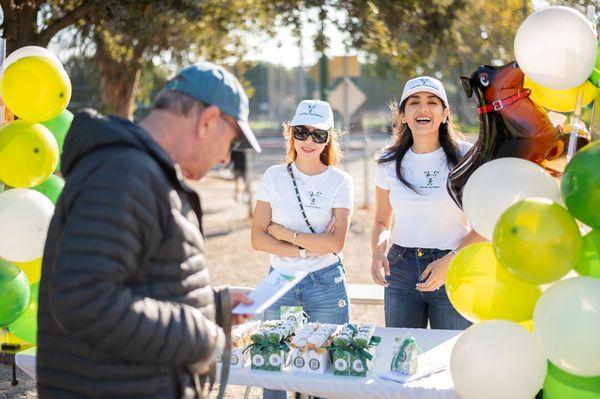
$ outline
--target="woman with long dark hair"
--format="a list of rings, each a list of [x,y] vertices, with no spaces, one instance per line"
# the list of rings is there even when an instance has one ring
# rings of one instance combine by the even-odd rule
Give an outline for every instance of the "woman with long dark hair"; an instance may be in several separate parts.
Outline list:
[[[384,305],[386,326],[393,327],[426,328],[429,322],[431,328],[446,329],[465,329],[471,324],[455,310],[449,300],[444,287],[447,269],[450,261],[458,249],[482,239],[470,227],[462,211],[451,199],[446,188],[447,177],[451,169],[470,148],[470,144],[462,140],[460,132],[453,127],[445,90],[440,80],[425,76],[407,81],[400,102],[391,104],[392,118],[392,144],[381,152],[377,160],[375,221],[372,233],[372,259],[371,272],[374,282],[385,287]],[[392,244],[387,256],[385,252],[390,240]]]

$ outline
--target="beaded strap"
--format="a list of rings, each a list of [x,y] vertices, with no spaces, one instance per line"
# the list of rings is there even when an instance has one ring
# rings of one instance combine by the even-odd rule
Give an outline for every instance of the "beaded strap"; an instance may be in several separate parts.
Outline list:
[[[308,219],[303,206],[300,195],[297,185],[296,180],[294,176],[291,164],[292,163],[288,163],[287,168],[288,171],[292,179],[293,184],[295,192],[301,212],[308,227],[312,233],[316,233],[314,229],[308,220]]]
[[[312,233],[316,233],[316,232],[308,220],[308,219],[303,206],[300,195],[297,185],[296,180],[294,176],[292,168],[291,163],[288,163],[287,168],[288,171],[292,179],[293,184],[295,192],[301,212],[308,227]],[[342,261],[340,257],[337,253],[333,253],[334,255],[338,257],[339,262],[341,263]]]

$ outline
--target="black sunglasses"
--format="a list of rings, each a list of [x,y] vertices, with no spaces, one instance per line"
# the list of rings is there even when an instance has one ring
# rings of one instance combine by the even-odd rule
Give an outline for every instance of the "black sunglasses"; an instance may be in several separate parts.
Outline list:
[[[329,132],[326,130],[316,129],[311,132],[310,133],[309,129],[303,126],[293,126],[292,129],[293,137],[298,140],[302,141],[306,141],[310,135],[312,137],[313,141],[318,144],[322,144],[327,142]]]

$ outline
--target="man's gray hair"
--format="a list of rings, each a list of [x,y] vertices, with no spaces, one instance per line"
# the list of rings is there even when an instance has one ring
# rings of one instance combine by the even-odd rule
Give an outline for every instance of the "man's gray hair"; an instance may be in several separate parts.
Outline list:
[[[153,105],[153,110],[163,110],[184,116],[187,116],[196,107],[202,109],[206,106],[189,95],[176,91],[164,91],[158,96]]]

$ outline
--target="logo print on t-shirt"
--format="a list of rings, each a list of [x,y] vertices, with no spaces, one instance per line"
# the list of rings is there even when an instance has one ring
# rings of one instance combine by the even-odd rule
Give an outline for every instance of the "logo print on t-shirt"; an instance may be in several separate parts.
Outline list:
[[[434,179],[439,175],[439,171],[435,170],[436,171],[424,171],[424,173],[426,177],[426,185],[424,186],[419,187],[421,188],[437,188],[441,187],[438,185],[434,185]]]
[[[310,199],[310,201],[307,207],[318,209],[321,209],[321,206],[317,204],[317,201],[322,194],[322,192],[314,191],[310,191],[308,192]]]

